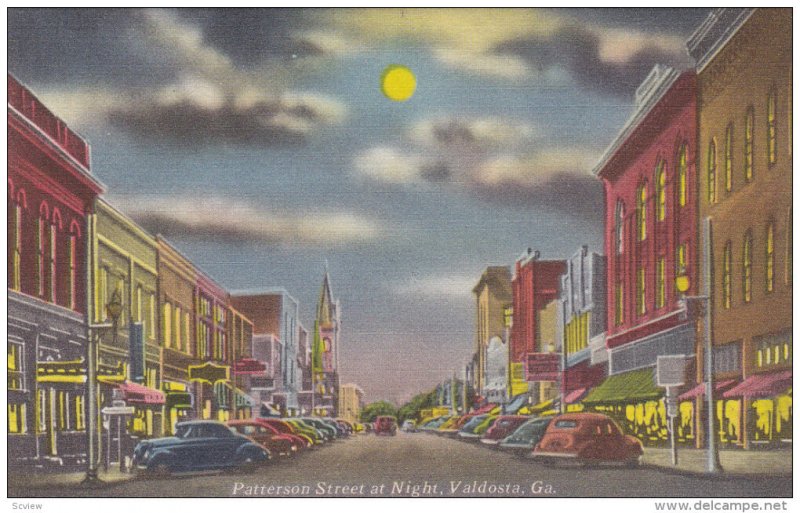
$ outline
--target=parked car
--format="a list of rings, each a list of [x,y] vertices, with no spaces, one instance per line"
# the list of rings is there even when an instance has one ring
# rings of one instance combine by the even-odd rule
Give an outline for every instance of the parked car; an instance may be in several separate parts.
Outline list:
[[[479,438],[483,436],[493,425],[499,416],[499,415],[488,414],[485,419],[474,428],[473,433]]]
[[[175,472],[217,470],[233,468],[248,472],[253,471],[256,466],[271,459],[271,454],[267,449],[248,438],[235,432],[223,423],[215,421],[189,421],[176,423],[175,436],[146,440],[138,443],[134,450],[133,461],[134,468],[158,475],[165,475]]]
[[[481,435],[474,434],[474,430],[486,420],[489,416],[488,414],[481,414],[473,417],[462,426],[458,433],[458,437],[464,439],[477,438]]]
[[[396,435],[397,428],[396,419],[394,416],[378,416],[375,422],[375,434],[378,435],[385,434],[393,436]]]
[[[423,431],[434,431],[445,422],[448,420],[449,416],[440,416],[429,421],[423,424],[419,429]]]
[[[401,426],[402,431],[409,432],[416,432],[416,422],[413,420],[408,419],[404,421],[402,427]]]
[[[308,425],[298,418],[285,418],[285,422],[289,424],[296,429],[298,433],[308,436],[313,439],[315,443],[322,444],[331,439],[331,436],[326,434],[312,426]]]
[[[620,462],[630,466],[639,465],[643,451],[641,442],[635,437],[623,434],[617,424],[608,416],[597,413],[569,413],[554,417],[542,438],[535,447],[532,456],[545,463],[552,463],[556,461],[572,460],[582,464],[608,462]]]
[[[313,448],[316,444],[313,438],[297,431],[295,427],[281,419],[277,418],[264,418],[261,417],[254,419],[266,426],[271,427],[280,433],[294,436],[302,440],[306,448]]]
[[[320,431],[328,442],[342,436],[342,434],[337,425],[321,419],[315,418],[304,417],[300,419],[304,423]]]
[[[520,426],[512,433],[501,441],[497,446],[502,450],[516,453],[522,455],[526,455],[530,454],[536,444],[540,441],[552,419],[553,418],[534,418],[529,420]]]
[[[444,422],[437,427],[435,431],[438,434],[447,434],[450,430],[454,429],[460,419],[460,416],[451,416]]]
[[[496,445],[503,439],[515,431],[519,427],[531,418],[527,416],[517,415],[501,415],[496,419],[491,428],[487,429],[480,441],[485,444]]]
[[[271,454],[280,456],[289,457],[295,456],[301,449],[302,445],[296,438],[289,435],[281,434],[255,420],[230,420],[226,424],[240,434],[248,437],[265,447]]]

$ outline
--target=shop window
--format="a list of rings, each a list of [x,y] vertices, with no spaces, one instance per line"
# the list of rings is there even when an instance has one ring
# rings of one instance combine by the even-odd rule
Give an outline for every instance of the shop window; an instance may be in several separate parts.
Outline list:
[[[716,141],[713,137],[709,143],[707,169],[707,189],[708,203],[713,204],[717,202],[716,193],[717,184],[716,163],[717,156],[716,151]]]
[[[723,307],[730,310],[732,297],[731,290],[731,281],[732,277],[731,272],[732,247],[730,239],[728,240],[725,245],[723,257],[723,281],[722,285],[723,289]]]
[[[753,136],[754,114],[753,107],[748,107],[745,117],[745,129],[744,152],[744,177],[746,182],[752,181],[753,177]]]
[[[782,440],[791,440],[793,436],[793,399],[791,395],[786,394],[777,396],[775,408],[775,433],[776,437]]]
[[[8,421],[7,425],[8,433],[13,434],[23,434],[27,433],[26,412],[26,405],[23,403],[14,403],[8,402],[7,415]]]
[[[771,165],[776,163],[777,157],[777,147],[776,138],[777,134],[776,111],[776,96],[774,90],[769,93],[767,100],[767,145],[768,163]]]
[[[728,125],[726,130],[724,154],[725,160],[724,168],[725,176],[725,188],[726,192],[731,192],[732,188],[732,159],[733,151],[732,147],[733,143],[733,134],[734,128],[732,123]]]
[[[745,303],[749,303],[752,298],[752,233],[748,230],[745,235],[743,250],[742,272],[743,290],[743,299]]]
[[[657,200],[656,215],[658,221],[664,221],[666,214],[666,175],[665,164],[662,159],[657,166],[655,176],[656,192]]]
[[[37,429],[37,433],[45,433],[47,430],[47,397],[45,389],[39,389],[37,392],[36,413]]]
[[[678,159],[678,203],[680,207],[684,207],[687,203],[687,152],[686,145],[684,144],[680,147]]]
[[[771,441],[773,438],[774,412],[774,402],[770,399],[761,399],[753,401],[751,407],[754,411],[755,423],[756,428],[753,437],[755,441]]]
[[[765,261],[765,289],[767,293],[773,292],[774,288],[774,223],[770,222],[767,227],[766,232]]]

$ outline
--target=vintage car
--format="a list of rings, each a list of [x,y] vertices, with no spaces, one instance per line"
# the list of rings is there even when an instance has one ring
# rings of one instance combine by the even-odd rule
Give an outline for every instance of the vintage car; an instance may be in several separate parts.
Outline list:
[[[215,421],[188,421],[176,423],[175,436],[142,441],[134,448],[133,463],[135,469],[158,475],[164,475],[176,472],[219,470],[232,468],[247,472],[253,471],[256,466],[271,459],[271,454],[267,449],[248,438],[236,433],[223,423]]]
[[[634,437],[623,434],[612,418],[598,413],[569,413],[557,416],[550,423],[544,435],[534,449],[532,457],[547,464],[551,464],[556,461],[570,460],[582,464],[610,462],[619,462],[629,466],[639,465],[643,450],[640,441]]]
[[[414,420],[408,419],[403,422],[402,427],[402,431],[409,432],[416,432],[416,423]]]
[[[255,420],[232,420],[225,423],[231,428],[240,434],[248,437],[265,447],[271,454],[280,456],[289,457],[295,456],[302,448],[301,442],[289,435],[280,434]]]
[[[313,446],[313,440],[306,436],[301,435],[295,432],[291,426],[280,419],[256,417],[249,420],[257,422],[275,433],[287,436],[295,440],[305,449]]]
[[[396,418],[392,416],[379,416],[375,421],[375,434],[378,435],[384,434],[393,436],[396,435],[397,427]]]
[[[492,426],[484,434],[480,440],[484,444],[497,445],[500,441],[513,432],[519,427],[531,418],[527,416],[517,415],[502,415],[497,418]]]
[[[552,419],[544,416],[544,418],[532,418],[520,426],[508,436],[501,441],[497,446],[502,450],[515,453],[519,455],[528,455],[543,436]]]
[[[481,435],[475,434],[474,430],[486,420],[490,416],[486,414],[482,414],[480,415],[475,415],[465,423],[461,427],[458,432],[458,437],[464,439],[479,438]]]

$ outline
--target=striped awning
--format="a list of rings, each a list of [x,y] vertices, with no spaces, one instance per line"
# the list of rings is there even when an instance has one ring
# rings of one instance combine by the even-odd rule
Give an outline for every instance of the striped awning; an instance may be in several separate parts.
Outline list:
[[[758,374],[749,377],[723,394],[723,398],[733,398],[737,397],[756,398],[760,398],[773,397],[785,392],[792,387],[792,370],[774,373]]]
[[[587,395],[582,402],[589,404],[635,402],[660,399],[664,394],[664,390],[656,386],[653,378],[654,368],[645,368],[614,375],[609,377]]]

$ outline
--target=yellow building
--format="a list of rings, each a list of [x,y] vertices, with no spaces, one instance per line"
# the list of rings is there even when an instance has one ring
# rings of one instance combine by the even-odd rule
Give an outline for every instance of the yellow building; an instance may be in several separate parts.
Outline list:
[[[477,358],[477,363],[474,373],[474,386],[477,393],[483,395],[486,375],[486,353],[491,339],[498,337],[507,344],[508,334],[506,318],[510,313],[510,308],[512,304],[511,277],[508,267],[502,266],[493,266],[486,268],[479,281],[473,289],[476,302],[476,328],[475,351]]]
[[[350,422],[358,422],[362,406],[364,392],[357,384],[350,383],[341,385],[339,391],[339,395],[338,412],[340,417]]]

